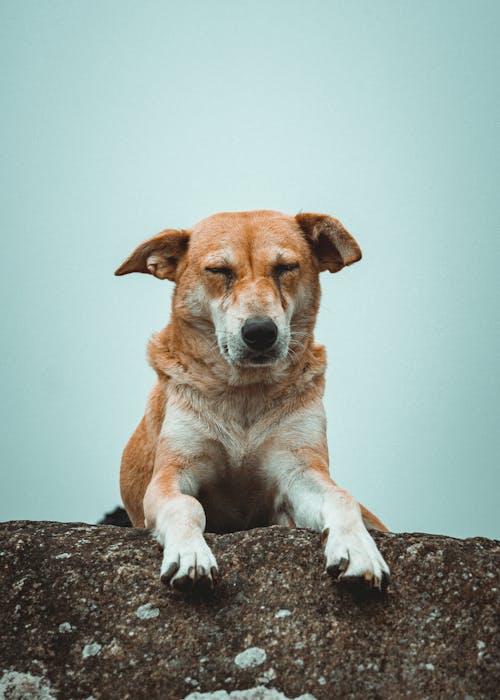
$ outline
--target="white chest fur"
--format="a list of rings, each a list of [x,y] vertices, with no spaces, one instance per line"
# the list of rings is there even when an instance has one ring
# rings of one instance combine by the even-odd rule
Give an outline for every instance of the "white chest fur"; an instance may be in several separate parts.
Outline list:
[[[208,530],[225,531],[280,522],[285,500],[283,486],[287,477],[301,466],[295,451],[300,448],[317,446],[325,440],[325,420],[321,400],[295,410],[280,401],[264,406],[259,400],[245,401],[237,395],[222,397],[219,402],[201,405],[173,393],[168,400],[161,438],[166,441],[171,449],[189,463],[190,469],[181,474],[179,486],[182,492],[197,497],[205,509]]]

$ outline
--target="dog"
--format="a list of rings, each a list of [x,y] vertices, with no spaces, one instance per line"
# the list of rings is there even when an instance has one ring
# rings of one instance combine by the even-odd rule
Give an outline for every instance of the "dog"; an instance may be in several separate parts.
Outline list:
[[[220,533],[272,525],[308,528],[322,533],[327,574],[344,581],[363,580],[369,588],[385,589],[390,571],[366,527],[387,532],[385,525],[330,478],[325,415],[322,400],[326,359],[324,347],[314,344],[313,333],[320,297],[319,272],[336,272],[362,258],[358,244],[338,220],[326,214],[304,213],[290,216],[273,210],[214,214],[187,230],[166,230],[140,244],[115,272],[118,276],[138,272],[175,282],[170,323],[150,339],[147,358],[158,375],[144,415],[123,452],[120,475],[121,497],[134,527],[153,529],[163,549],[160,580],[183,592],[212,588],[218,577],[217,561],[203,537],[204,530]]]

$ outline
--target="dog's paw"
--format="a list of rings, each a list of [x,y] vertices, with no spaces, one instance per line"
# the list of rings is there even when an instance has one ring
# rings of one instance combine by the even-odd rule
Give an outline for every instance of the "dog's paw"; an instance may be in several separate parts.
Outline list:
[[[171,543],[165,546],[160,576],[162,582],[182,592],[207,592],[212,590],[218,579],[218,567],[214,556],[202,537],[190,541]]]
[[[389,568],[379,551],[373,539],[363,525],[353,530],[336,532],[325,530],[323,534],[323,540],[325,544],[326,572],[334,578],[346,582],[363,580],[369,588],[374,588],[382,590],[386,588],[390,574]]]

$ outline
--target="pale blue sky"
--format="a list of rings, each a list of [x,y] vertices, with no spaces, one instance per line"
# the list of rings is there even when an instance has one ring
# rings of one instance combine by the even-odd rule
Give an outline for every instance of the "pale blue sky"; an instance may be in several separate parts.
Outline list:
[[[262,208],[328,212],[339,218],[361,243],[363,261],[337,275],[323,277],[323,301],[316,337],[327,345],[329,360],[326,399],[334,478],[396,530],[437,532],[459,536],[500,536],[499,357],[500,353],[499,210],[498,184],[500,104],[498,86],[500,5],[495,2],[314,2],[109,2],[3,1],[0,12],[1,133],[2,307],[2,467],[0,520],[15,518],[94,521],[119,502],[118,474],[121,451],[140,417],[154,376],[144,360],[147,338],[167,322],[170,284],[141,275],[115,279],[112,272],[137,243],[166,227],[185,227],[216,211]]]

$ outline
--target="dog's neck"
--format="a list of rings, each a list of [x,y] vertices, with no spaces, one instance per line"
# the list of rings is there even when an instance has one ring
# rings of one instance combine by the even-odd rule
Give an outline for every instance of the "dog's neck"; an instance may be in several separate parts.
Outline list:
[[[213,331],[208,328],[204,331],[178,319],[169,324],[161,331],[153,335],[148,345],[148,354],[149,362],[161,379],[168,378],[174,385],[189,388],[208,398],[216,400],[223,397],[227,399],[234,393],[240,403],[247,394],[253,397],[257,392],[263,402],[274,402],[278,396],[285,398],[290,394],[297,395],[313,386],[322,394],[326,361],[324,348],[314,344],[311,333],[301,349],[285,362],[266,367],[252,367],[244,368],[230,364],[220,353]]]

